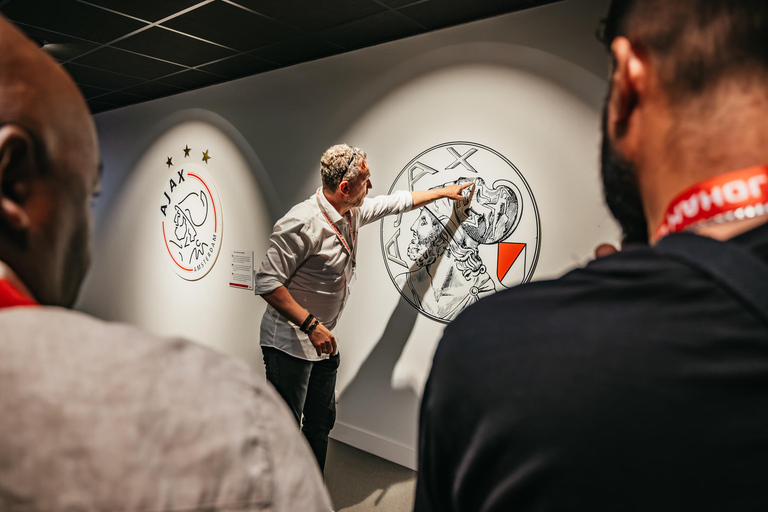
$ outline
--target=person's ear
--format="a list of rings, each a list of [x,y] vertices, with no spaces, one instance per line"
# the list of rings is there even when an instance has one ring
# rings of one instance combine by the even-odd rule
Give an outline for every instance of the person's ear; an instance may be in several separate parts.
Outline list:
[[[339,184],[339,190],[345,195],[349,195],[350,190],[350,186],[348,181],[344,180]]]
[[[30,225],[30,217],[24,206],[31,192],[30,185],[30,178],[36,173],[35,142],[27,130],[17,125],[8,124],[0,127],[0,222],[12,231],[19,232],[28,230]]]
[[[631,42],[625,37],[616,37],[611,46],[613,58],[613,74],[611,78],[611,96],[608,103],[608,128],[611,138],[615,141],[619,141],[632,127],[632,123],[647,92],[648,80],[648,62],[638,50],[632,46]]]

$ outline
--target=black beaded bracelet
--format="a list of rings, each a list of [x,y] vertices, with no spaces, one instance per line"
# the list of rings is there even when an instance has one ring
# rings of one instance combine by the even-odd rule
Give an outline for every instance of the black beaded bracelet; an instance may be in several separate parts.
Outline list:
[[[301,325],[300,327],[300,331],[307,334],[308,330],[307,329],[311,323],[315,318],[311,313],[308,316]]]

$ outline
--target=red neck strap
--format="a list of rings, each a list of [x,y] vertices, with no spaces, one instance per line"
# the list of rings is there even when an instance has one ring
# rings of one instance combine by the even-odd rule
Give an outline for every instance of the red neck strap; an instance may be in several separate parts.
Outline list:
[[[331,220],[328,214],[321,208],[321,210],[325,218],[335,233],[337,237],[341,242],[347,251],[350,256],[354,259],[354,255],[352,249],[347,242],[343,236],[336,227]],[[350,226],[350,231],[351,241],[354,246],[355,240],[355,235],[354,228],[352,225],[352,219],[351,215],[348,211],[345,216]],[[318,197],[320,196],[321,190],[320,188],[317,192]]]
[[[759,166],[724,174],[701,182],[681,193],[670,203],[661,226],[657,230],[655,238],[659,239],[667,235],[695,227],[746,219],[768,214],[768,166]]]
[[[35,306],[39,305],[38,303],[20,291],[9,281],[5,279],[0,279],[0,308],[4,308],[18,306]]]

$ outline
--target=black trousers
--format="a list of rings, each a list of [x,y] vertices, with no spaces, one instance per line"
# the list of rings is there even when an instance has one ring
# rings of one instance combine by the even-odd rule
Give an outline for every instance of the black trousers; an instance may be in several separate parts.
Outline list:
[[[340,361],[339,354],[328,359],[319,361],[308,361],[294,357],[280,350],[270,347],[262,347],[267,380],[272,384],[287,403],[315,455],[321,471],[324,471],[329,434],[334,425],[336,416],[335,397],[336,376]]]

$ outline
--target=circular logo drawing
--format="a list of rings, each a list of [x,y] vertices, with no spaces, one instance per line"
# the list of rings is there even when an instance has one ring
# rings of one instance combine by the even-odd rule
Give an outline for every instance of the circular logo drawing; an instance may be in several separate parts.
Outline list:
[[[200,166],[191,163],[177,169],[168,165],[171,170],[168,183],[163,191],[161,211],[162,231],[165,248],[170,259],[170,263],[176,274],[187,280],[197,280],[205,276],[213,266],[218,256],[221,244],[222,220],[222,210],[218,194],[211,176]]]
[[[535,200],[528,184],[518,169],[505,157],[491,148],[471,142],[448,142],[428,149],[409,162],[396,178],[390,190],[424,190],[472,181],[475,185],[464,189],[464,201],[441,199],[421,208],[396,216],[387,217],[382,220],[381,233],[382,254],[390,277],[402,296],[421,313],[437,321],[448,323],[465,308],[486,295],[530,281],[538,260],[540,244],[540,219]]]

